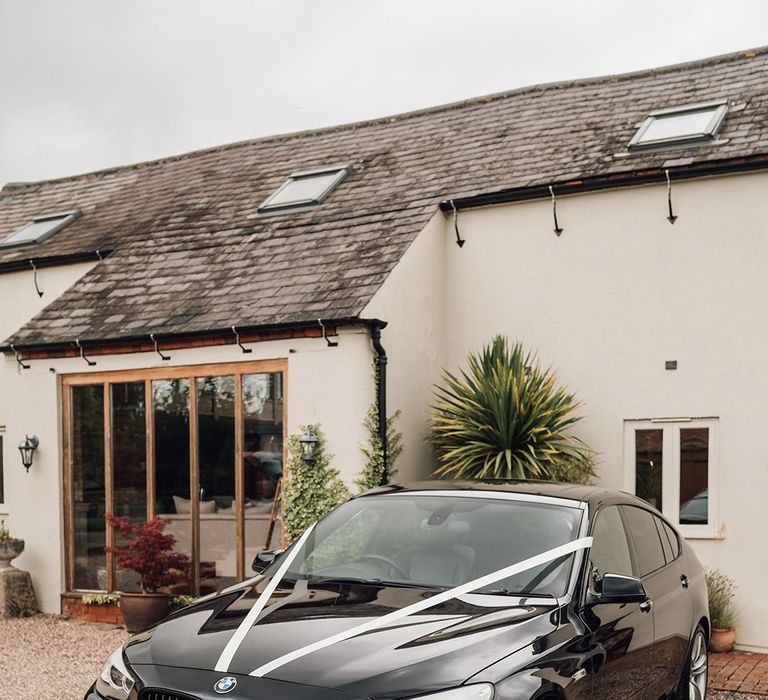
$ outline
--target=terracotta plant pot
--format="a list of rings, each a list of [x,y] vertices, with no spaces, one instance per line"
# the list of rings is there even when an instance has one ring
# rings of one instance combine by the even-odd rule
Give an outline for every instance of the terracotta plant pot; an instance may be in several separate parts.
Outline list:
[[[17,557],[23,552],[25,545],[24,540],[10,538],[12,539],[8,539],[0,540],[0,571],[14,568],[10,563],[13,559]]]
[[[709,650],[716,653],[724,653],[729,652],[733,649],[735,642],[736,632],[735,628],[726,629],[712,628],[709,644]]]
[[[127,631],[133,633],[141,631],[158,623],[168,615],[169,609],[169,596],[164,593],[120,593],[120,607]]]

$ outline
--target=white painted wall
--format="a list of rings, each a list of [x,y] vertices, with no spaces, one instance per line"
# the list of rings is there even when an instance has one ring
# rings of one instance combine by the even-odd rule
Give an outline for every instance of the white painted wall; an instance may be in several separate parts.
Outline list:
[[[458,220],[466,246],[447,246],[446,300],[449,312],[443,361],[450,370],[463,363],[467,355],[501,332],[538,350],[544,363],[554,365],[561,379],[584,401],[585,420],[578,429],[580,436],[601,453],[600,483],[612,488],[623,488],[623,420],[669,416],[719,416],[719,468],[718,519],[726,534],[723,540],[697,540],[693,543],[703,562],[733,576],[739,585],[740,620],[737,640],[742,647],[768,650],[768,602],[761,589],[768,573],[764,552],[762,515],[768,486],[768,457],[761,438],[768,420],[768,327],[763,318],[768,299],[767,174],[750,174],[674,184],[673,197],[678,220],[671,226],[666,219],[666,188],[661,185],[577,196],[558,200],[558,218],[565,230],[560,239],[554,235],[550,201],[530,202],[462,212]],[[678,371],[665,371],[664,360],[678,360]],[[444,240],[452,239],[451,223],[444,221]]]
[[[433,468],[433,458],[428,436],[428,420],[426,408],[430,404],[432,387],[439,379],[445,339],[445,309],[446,239],[444,235],[444,216],[438,212],[416,239],[361,315],[367,318],[379,318],[389,323],[382,335],[382,342],[388,354],[387,401],[390,416],[398,410],[402,412],[394,426],[403,433],[403,451],[396,464],[395,481],[410,481],[429,478]]]

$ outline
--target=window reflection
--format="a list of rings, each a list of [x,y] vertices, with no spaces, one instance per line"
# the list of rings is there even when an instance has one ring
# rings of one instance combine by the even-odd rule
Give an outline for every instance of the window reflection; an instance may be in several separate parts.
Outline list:
[[[220,377],[204,377],[196,379],[198,436],[200,551],[200,593],[205,594],[235,582],[237,578],[237,547],[235,489],[234,421],[235,387],[234,376]]]
[[[154,438],[155,513],[172,520],[165,531],[176,538],[176,550],[191,556],[190,475],[189,446],[189,379],[156,380],[152,382]],[[187,575],[171,588],[174,594],[191,593],[191,571],[186,571]]]
[[[636,475],[635,494],[659,510],[662,508],[662,479],[663,429],[651,429],[651,430],[635,430],[635,447]]]
[[[281,373],[243,375],[243,434],[245,540],[246,551],[245,562],[248,567],[257,552],[264,548],[275,491],[283,473],[283,390]],[[272,537],[272,543],[279,543],[282,537],[278,527]]]
[[[72,387],[71,399],[72,427],[71,439],[74,536],[73,541],[74,565],[74,586],[81,589],[101,589],[99,571],[105,576],[106,557],[104,551],[106,541],[105,526],[104,419],[103,384]]]
[[[709,428],[689,428],[680,430],[680,513],[679,520],[680,524],[708,524],[708,478],[709,456]]]
[[[145,382],[111,384],[111,409],[112,431],[111,441],[112,459],[112,513],[119,517],[128,517],[134,522],[144,522],[147,513],[146,472],[146,425]],[[116,567],[113,582],[114,589],[122,591],[139,591],[140,587],[135,573]],[[120,546],[126,545],[121,535],[115,530],[115,545]],[[98,587],[105,588],[105,584]]]

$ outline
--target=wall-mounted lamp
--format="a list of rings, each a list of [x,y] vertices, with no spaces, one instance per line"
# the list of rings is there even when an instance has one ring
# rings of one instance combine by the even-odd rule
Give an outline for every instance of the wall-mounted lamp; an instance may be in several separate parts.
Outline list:
[[[33,459],[34,453],[39,444],[39,440],[37,436],[28,437],[28,434],[19,446],[19,450],[21,454],[22,463],[28,472],[33,463]]]
[[[312,428],[308,428],[307,430],[299,439],[301,447],[303,460],[307,466],[311,466],[314,464],[316,457],[316,452],[319,441],[315,432]]]

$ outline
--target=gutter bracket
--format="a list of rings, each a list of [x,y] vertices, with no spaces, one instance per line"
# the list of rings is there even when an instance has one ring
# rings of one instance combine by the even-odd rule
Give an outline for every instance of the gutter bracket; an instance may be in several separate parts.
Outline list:
[[[666,168],[665,173],[667,183],[668,205],[668,215],[667,219],[670,224],[674,224],[678,217],[673,213],[672,200],[672,192],[670,175],[668,170]]]
[[[80,358],[86,362],[88,366],[95,366],[96,362],[91,360],[86,357],[84,353],[84,349],[80,343],[79,339],[75,339],[75,343],[79,351]]]
[[[42,298],[44,293],[39,287],[38,283],[37,274],[37,268],[34,263],[35,262],[31,259],[28,260],[33,271],[33,278],[35,289],[38,295],[38,297]]]
[[[328,337],[327,332],[327,328],[323,322],[322,319],[318,318],[317,321],[322,331],[322,337],[326,342],[328,347],[338,347],[339,344],[338,341],[333,341]]]
[[[557,216],[557,205],[556,198],[554,192],[553,186],[549,185],[549,190],[551,198],[553,212],[554,226],[554,231],[559,238],[561,234],[565,230],[559,226]]]
[[[31,365],[25,364],[22,360],[21,354],[15,349],[13,344],[8,345],[13,353],[14,353],[16,361],[18,365],[21,369],[29,369]]]
[[[453,212],[453,221],[456,237],[456,243],[460,248],[464,246],[466,240],[461,238],[458,226],[458,211],[456,207],[453,199],[449,201],[449,203]]]
[[[171,357],[163,354],[159,349],[158,342],[155,338],[154,333],[150,333],[150,338],[154,345],[154,350],[159,356],[163,361],[167,361],[171,359]]]
[[[232,331],[235,335],[236,343],[241,349],[244,354],[248,354],[252,353],[252,349],[244,347],[240,340],[240,335],[235,326],[232,326]]]

